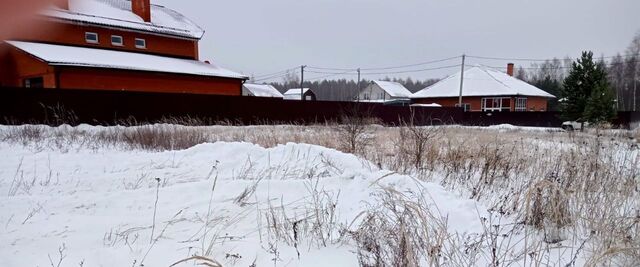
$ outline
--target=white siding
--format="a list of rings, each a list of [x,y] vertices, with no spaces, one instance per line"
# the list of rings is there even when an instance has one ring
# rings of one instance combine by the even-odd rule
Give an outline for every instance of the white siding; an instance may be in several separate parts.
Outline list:
[[[370,84],[370,85],[362,90],[359,94],[358,99],[364,101],[384,101],[392,99],[390,95],[376,84]]]

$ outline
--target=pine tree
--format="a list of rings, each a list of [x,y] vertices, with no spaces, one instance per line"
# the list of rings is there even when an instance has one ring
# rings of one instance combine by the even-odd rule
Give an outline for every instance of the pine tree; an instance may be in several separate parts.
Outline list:
[[[594,89],[589,99],[588,99],[584,114],[584,118],[589,122],[593,124],[597,124],[610,121],[611,119],[615,118],[616,114],[615,101],[615,97],[611,89],[606,81],[604,81],[597,85]]]
[[[593,59],[593,52],[583,52],[581,58],[572,64],[572,68],[567,78],[565,79],[562,91],[561,108],[563,116],[566,120],[585,121],[596,123],[608,121],[615,115],[615,110],[612,111],[614,102],[613,96],[608,84],[606,71],[603,64],[596,64]]]

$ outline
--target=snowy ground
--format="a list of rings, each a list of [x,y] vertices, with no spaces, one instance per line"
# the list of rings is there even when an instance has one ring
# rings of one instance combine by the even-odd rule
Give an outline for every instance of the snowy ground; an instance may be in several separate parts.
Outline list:
[[[638,266],[640,262],[640,225],[638,133],[626,131],[564,132],[557,129],[510,126],[478,127],[447,126],[443,127],[399,128],[369,125],[361,137],[356,156],[335,150],[349,151],[346,132],[336,125],[295,126],[289,125],[192,127],[170,124],[159,124],[134,127],[0,126],[0,246],[0,266],[168,266],[194,256],[204,256],[226,266],[372,266],[405,266],[415,263],[419,266],[575,266],[592,265]],[[184,261],[174,266],[186,266],[207,261]],[[414,160],[419,147],[423,153],[417,165]],[[426,141],[427,146],[418,146],[419,137]]]
[[[0,143],[0,211],[0,266],[46,266],[57,265],[62,255],[62,266],[114,266],[167,266],[193,255],[207,255],[226,266],[248,266],[255,262],[256,266],[356,266],[358,261],[353,242],[339,235],[337,228],[356,228],[358,215],[377,203],[372,194],[387,187],[405,193],[411,192],[429,196],[432,210],[447,218],[451,233],[471,233],[484,231],[479,216],[485,209],[476,202],[459,198],[435,184],[416,181],[410,177],[379,170],[356,156],[317,146],[291,143],[267,149],[248,143],[218,143],[198,145],[187,150],[160,152],[105,150],[75,150],[65,153],[46,149],[37,151],[20,145]],[[329,243],[320,246],[311,236],[299,236],[298,256],[295,248],[270,234],[267,215],[283,208],[288,218],[307,219],[313,205],[312,197],[320,192],[335,206],[335,232],[325,234]],[[239,201],[235,199],[253,185],[257,185],[255,193]],[[159,187],[155,228],[153,222],[157,186]]]

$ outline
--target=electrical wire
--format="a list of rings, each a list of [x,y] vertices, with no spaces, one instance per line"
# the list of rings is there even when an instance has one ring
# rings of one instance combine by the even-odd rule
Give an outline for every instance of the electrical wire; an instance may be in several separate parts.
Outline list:
[[[285,74],[276,75],[263,78],[259,79],[254,79],[251,81],[256,82],[270,80],[278,78],[284,77],[289,73],[283,73]]]
[[[461,58],[461,56],[454,56],[456,57],[452,57],[435,60],[417,63],[405,65],[392,66],[386,67],[361,68],[360,69],[361,71],[382,70],[399,69],[418,66],[431,64],[438,63],[455,59]],[[346,71],[356,71],[359,69],[357,68],[336,68],[322,67],[308,66],[308,68],[322,70]]]
[[[299,67],[293,67],[288,69],[287,69],[272,73],[259,75],[255,75],[252,77],[256,78],[259,78],[281,74],[297,69]]]
[[[324,79],[330,77],[341,75],[350,74],[354,75],[355,74],[353,70],[349,70],[351,71],[348,71],[340,73],[334,73],[322,76],[316,77],[311,78],[306,81],[315,81],[320,79]]]
[[[478,56],[470,55],[466,55],[467,58],[483,59],[488,60],[512,61],[518,61],[543,62],[557,60],[564,60],[560,58],[547,59],[543,59],[523,58],[514,58],[498,57]],[[594,55],[594,58],[599,59],[605,59],[614,58],[618,56],[618,55],[614,56],[610,56],[596,57]],[[620,55],[622,58],[633,57],[638,55]]]
[[[412,73],[416,72],[420,72],[436,70],[437,70],[458,67],[462,66],[460,65],[462,64],[459,64],[455,65],[451,65],[438,67],[422,69],[412,70],[401,71],[387,72],[365,72],[361,74],[363,75],[376,75],[393,74]]]

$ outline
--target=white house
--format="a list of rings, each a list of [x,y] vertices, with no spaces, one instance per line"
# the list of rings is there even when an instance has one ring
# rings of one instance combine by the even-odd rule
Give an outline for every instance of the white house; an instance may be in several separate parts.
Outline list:
[[[404,100],[408,101],[412,93],[401,84],[396,82],[384,81],[372,81],[370,85],[365,88],[361,90],[358,96],[358,101],[365,102],[385,102],[395,100]]]
[[[267,97],[282,98],[284,97],[276,88],[271,85],[265,84],[253,84],[245,83],[244,85],[243,83],[242,94],[244,96]]]
[[[304,100],[314,101],[316,100],[316,96],[314,92],[308,88],[302,88],[304,89],[296,88],[295,88],[287,90],[284,94],[284,99],[287,100],[300,100],[302,99],[302,95],[304,95]]]

